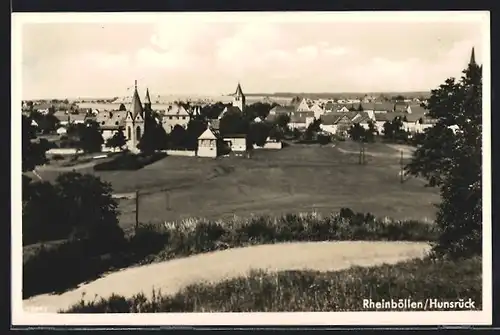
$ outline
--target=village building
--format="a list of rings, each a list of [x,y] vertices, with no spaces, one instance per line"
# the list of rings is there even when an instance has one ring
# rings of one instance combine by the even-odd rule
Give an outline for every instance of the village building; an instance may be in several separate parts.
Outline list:
[[[243,113],[246,107],[246,98],[242,90],[240,83],[238,83],[235,93],[231,96],[233,96],[232,105],[230,106],[225,107],[224,109],[218,117],[219,121],[226,113]]]
[[[219,132],[211,127],[210,123],[206,129],[198,138],[198,144],[197,157],[205,157],[216,158],[220,153],[220,144],[221,140]]]
[[[307,112],[310,111],[310,107],[307,100],[304,97],[299,104],[296,109],[296,111],[302,112],[307,111]]]
[[[224,141],[227,146],[232,150],[230,151],[238,152],[242,152],[246,151],[247,146],[246,143],[246,134],[229,134],[224,136]]]
[[[186,129],[191,117],[191,116],[187,109],[183,106],[179,104],[174,104],[169,106],[162,116],[161,122],[164,129],[167,134],[171,132],[176,125],[179,125]]]

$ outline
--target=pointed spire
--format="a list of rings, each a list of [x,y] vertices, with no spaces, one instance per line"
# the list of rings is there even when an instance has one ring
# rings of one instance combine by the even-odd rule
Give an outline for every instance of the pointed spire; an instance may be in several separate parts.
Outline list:
[[[472,48],[471,55],[469,64],[472,65],[476,65],[475,56],[475,51],[473,46]]]
[[[241,84],[240,86],[240,82],[238,82],[238,83],[235,94],[237,96],[242,96],[244,95],[242,91]]]
[[[141,103],[137,88],[137,80],[135,80],[134,92],[133,95],[131,103],[130,111],[132,115],[133,119],[134,117],[134,120],[139,113],[142,117],[143,112],[143,108]]]
[[[146,94],[144,103],[147,104],[151,104],[150,93],[149,95],[149,90],[147,87],[146,92]]]

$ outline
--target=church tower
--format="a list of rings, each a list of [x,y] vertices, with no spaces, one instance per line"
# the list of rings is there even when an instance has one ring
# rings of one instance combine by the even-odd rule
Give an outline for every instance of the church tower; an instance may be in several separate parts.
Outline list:
[[[144,132],[144,112],[137,89],[137,80],[135,81],[134,92],[132,98],[130,109],[127,115],[125,122],[126,129],[127,145],[130,151],[138,151],[137,147]]]
[[[245,106],[245,96],[242,90],[240,83],[238,83],[235,94],[233,96],[233,101],[232,105],[235,107],[238,107],[243,113]]]
[[[471,55],[469,64],[472,65],[477,65],[475,59],[475,51],[473,46],[472,48]]]

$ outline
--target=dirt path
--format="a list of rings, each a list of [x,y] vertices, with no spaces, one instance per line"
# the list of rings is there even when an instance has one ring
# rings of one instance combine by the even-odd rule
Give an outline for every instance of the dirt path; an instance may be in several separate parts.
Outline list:
[[[85,299],[91,300],[97,296],[108,297],[113,293],[129,297],[142,291],[147,295],[151,294],[152,288],[161,289],[162,294],[174,294],[187,285],[202,282],[216,282],[248,274],[249,270],[256,269],[272,271],[311,269],[321,271],[341,270],[354,266],[372,266],[387,263],[392,264],[409,259],[424,256],[429,249],[429,245],[425,243],[403,242],[347,242],[327,242],[293,243],[266,245],[232,249],[210,253],[127,269],[113,273],[72,291],[57,295],[44,294],[28,299],[23,302],[25,310],[29,312],[56,312],[61,309],[65,309],[80,300],[85,292]]]

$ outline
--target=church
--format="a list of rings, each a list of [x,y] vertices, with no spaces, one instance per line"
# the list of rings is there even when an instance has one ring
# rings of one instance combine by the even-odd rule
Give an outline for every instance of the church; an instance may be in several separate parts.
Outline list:
[[[148,121],[152,120],[152,116],[151,101],[148,88],[146,91],[145,101],[143,106],[140,99],[137,88],[137,81],[135,81],[134,90],[130,108],[126,115],[125,122],[125,136],[127,141],[126,144],[128,149],[133,152],[138,152],[139,150],[137,147],[143,134],[146,130],[145,128]]]

